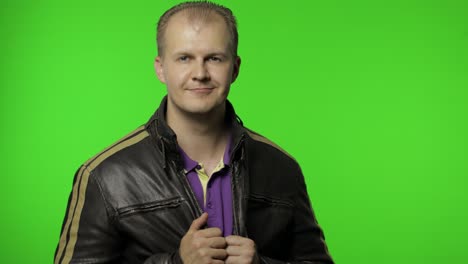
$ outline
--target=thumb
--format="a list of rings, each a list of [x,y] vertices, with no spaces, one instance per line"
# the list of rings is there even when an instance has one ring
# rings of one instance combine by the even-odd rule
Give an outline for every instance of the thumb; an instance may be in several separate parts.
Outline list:
[[[201,216],[194,220],[193,221],[189,229],[189,231],[196,231],[200,229],[207,223],[208,217],[208,213],[204,212]]]

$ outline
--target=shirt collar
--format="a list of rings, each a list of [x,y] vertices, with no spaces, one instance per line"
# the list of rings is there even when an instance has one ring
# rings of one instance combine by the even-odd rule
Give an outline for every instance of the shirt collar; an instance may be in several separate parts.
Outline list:
[[[178,147],[179,151],[182,158],[183,165],[185,173],[186,173],[193,170],[197,167],[198,164],[199,163],[193,160],[185,153],[181,147]]]
[[[198,167],[198,162],[191,159],[179,145],[178,149],[181,156],[185,173],[187,173],[193,170]],[[223,159],[224,166],[229,166],[230,160],[232,141],[231,135],[229,135],[228,141],[224,152]]]

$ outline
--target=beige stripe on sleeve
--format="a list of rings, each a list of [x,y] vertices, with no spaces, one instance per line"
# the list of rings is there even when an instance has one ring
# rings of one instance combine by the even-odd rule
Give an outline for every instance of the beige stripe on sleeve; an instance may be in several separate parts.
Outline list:
[[[73,256],[75,246],[77,241],[77,237],[82,210],[85,202],[85,196],[90,172],[104,160],[115,153],[123,149],[136,143],[149,136],[148,132],[144,131],[144,127],[140,127],[135,131],[131,133],[122,140],[113,145],[94,157],[80,169],[79,176],[73,188],[72,200],[70,202],[70,208],[68,214],[68,218],[59,243],[59,247],[55,261],[55,264],[68,264]],[[59,261],[64,253],[63,262]],[[68,245],[67,242],[66,244],[68,235],[69,237]]]
[[[76,203],[78,191],[78,187],[80,184],[85,168],[83,165],[78,172],[77,174],[77,178],[73,187],[72,192],[72,198],[70,202],[70,206],[67,219],[59,242],[59,247],[58,249],[56,258],[54,264],[58,264],[66,244],[67,232],[71,223],[72,217],[75,210]]]

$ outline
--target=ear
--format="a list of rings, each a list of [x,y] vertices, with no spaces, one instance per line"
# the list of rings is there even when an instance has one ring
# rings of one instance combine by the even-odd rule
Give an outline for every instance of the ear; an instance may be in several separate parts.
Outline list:
[[[154,64],[155,72],[159,80],[163,83],[167,82],[165,80],[163,65],[162,60],[162,58],[160,56],[156,56]]]
[[[232,79],[231,83],[232,83],[236,80],[238,76],[240,71],[241,59],[239,56],[236,56],[236,58],[234,60],[233,72]]]

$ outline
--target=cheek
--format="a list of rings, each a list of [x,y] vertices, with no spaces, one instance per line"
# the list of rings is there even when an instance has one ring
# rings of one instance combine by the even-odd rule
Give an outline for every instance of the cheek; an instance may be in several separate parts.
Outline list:
[[[233,71],[232,67],[224,67],[220,68],[217,68],[213,70],[213,73],[216,78],[219,82],[230,84],[233,76]]]
[[[188,76],[186,69],[182,68],[178,67],[180,68],[173,68],[169,69],[166,73],[166,82],[167,86],[178,86],[185,82],[187,78],[187,74]]]

